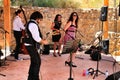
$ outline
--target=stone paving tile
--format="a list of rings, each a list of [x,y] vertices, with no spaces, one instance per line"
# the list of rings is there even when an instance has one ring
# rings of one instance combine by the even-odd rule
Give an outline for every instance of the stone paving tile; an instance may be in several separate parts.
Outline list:
[[[70,79],[70,67],[66,65],[65,67],[65,60],[68,58],[69,54],[62,54],[62,56],[61,57],[57,56],[59,57],[52,57],[54,56],[50,53],[49,55],[41,55],[42,62],[40,74],[41,80],[68,80],[69,77]],[[29,65],[30,64],[29,57],[28,55],[22,55],[21,53],[20,57],[23,58],[24,58],[24,60],[18,61],[14,61],[13,57],[11,56],[9,56],[6,61],[6,64],[7,62],[8,66],[1,66],[0,69],[0,74],[2,74],[6,75],[5,77],[1,75],[0,76],[0,80],[27,80]],[[88,54],[85,54],[81,52],[81,53],[76,55],[75,64],[77,64],[77,66],[76,68],[72,68],[72,78],[75,80],[93,80],[93,76],[89,75],[83,76],[83,70],[85,70],[89,68],[91,68],[96,69],[97,63],[96,61],[92,61],[89,56]],[[120,71],[120,65],[117,63],[116,62],[115,67],[113,65],[114,59],[110,56],[102,55],[102,60],[99,61],[99,64],[98,69],[103,72],[105,72],[107,69],[109,74],[113,74],[114,73],[113,71],[113,67],[114,69],[116,66],[116,68],[115,72]],[[105,75],[101,74],[101,75],[96,76],[94,80],[105,80]],[[81,59],[82,58],[84,59]]]

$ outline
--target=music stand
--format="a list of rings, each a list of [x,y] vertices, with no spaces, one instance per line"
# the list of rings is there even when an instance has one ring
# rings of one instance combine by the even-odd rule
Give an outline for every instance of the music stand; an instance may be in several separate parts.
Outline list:
[[[5,35],[5,60],[7,60],[6,55],[6,34],[8,33],[9,35],[9,32],[4,29]]]

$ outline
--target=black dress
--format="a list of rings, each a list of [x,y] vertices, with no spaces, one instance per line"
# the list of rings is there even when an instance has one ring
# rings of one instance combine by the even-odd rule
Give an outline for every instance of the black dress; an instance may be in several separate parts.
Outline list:
[[[56,32],[56,30],[53,30],[52,39],[53,42],[59,42],[59,41],[61,37],[61,33],[60,32]],[[61,24],[61,22],[56,21],[54,22],[55,24],[54,29],[60,30]]]

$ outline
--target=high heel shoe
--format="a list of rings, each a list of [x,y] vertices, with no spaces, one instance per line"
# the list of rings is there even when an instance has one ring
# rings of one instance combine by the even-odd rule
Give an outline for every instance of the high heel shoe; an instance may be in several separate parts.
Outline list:
[[[77,67],[77,65],[76,65],[72,62],[71,61],[72,67]]]
[[[70,62],[65,61],[65,67],[67,63],[68,66],[69,64],[70,66]]]
[[[65,67],[67,63],[68,66],[77,67],[74,63],[73,65],[73,62],[69,62],[65,61]]]
[[[60,56],[61,56],[60,52],[56,53]]]
[[[53,55],[55,57],[57,57],[54,52]]]

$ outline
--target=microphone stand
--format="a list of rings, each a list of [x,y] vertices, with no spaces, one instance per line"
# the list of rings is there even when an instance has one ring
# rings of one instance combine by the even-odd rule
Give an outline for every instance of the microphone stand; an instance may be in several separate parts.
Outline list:
[[[1,73],[0,74],[0,75],[5,77],[7,75],[5,75]],[[1,57],[0,55],[0,59],[1,61]],[[0,65],[1,67],[1,62]]]
[[[76,32],[77,32],[83,37],[84,37],[82,33],[79,32],[81,31],[76,30]]]
[[[5,57],[4,66],[5,64],[6,59],[7,61],[6,54],[7,54],[6,47],[6,34],[9,34],[9,32],[2,27],[0,27],[4,32],[4,39],[5,43],[4,41],[5,46],[4,44],[5,48]]]
[[[0,66],[2,66],[1,60],[1,56],[3,56],[3,54],[0,48]],[[0,74],[0,75],[5,77],[7,75],[5,75],[1,73]]]
[[[72,77],[72,52],[75,50],[71,48],[67,48],[66,52],[69,52],[70,54],[70,71],[68,80],[74,80]],[[73,38],[71,39],[76,41],[74,37],[67,33],[66,32],[63,28],[61,28],[65,33],[66,34],[70,37]],[[83,59],[83,58],[82,57],[82,59]]]
[[[68,49],[68,50],[70,54],[70,72],[68,80],[74,80],[72,77],[72,53],[73,49]],[[66,31],[62,28],[61,28],[65,33],[66,34],[70,36],[73,40],[75,40],[74,37],[73,38],[70,34],[66,33]]]
[[[82,43],[81,45],[80,41],[79,39],[79,46],[78,44],[79,50],[77,51],[82,51],[80,50],[84,51],[83,50],[81,47]],[[77,30],[75,31],[77,32],[83,37],[85,37],[81,34],[83,33],[79,33],[81,32]],[[75,57],[79,59],[85,59],[80,56],[76,57],[78,56]]]
[[[6,49],[6,34],[8,33],[9,35],[9,32],[5,30],[4,29],[5,33],[5,60],[7,60],[6,55],[7,54]]]
[[[74,80],[72,77],[72,50],[70,53],[70,72],[68,80]]]
[[[0,28],[5,32],[3,33],[7,33],[6,29],[5,31],[1,26]],[[2,74],[1,72],[0,75],[5,77],[7,75]],[[3,56],[3,52],[0,56],[0,61],[1,61],[1,56]],[[5,47],[5,57],[6,55],[6,46]],[[1,62],[0,62],[0,66],[1,66]],[[5,60],[4,63],[5,65]],[[6,44],[6,42],[4,43]],[[5,37],[6,39],[6,36]]]

